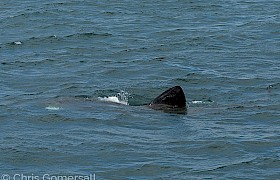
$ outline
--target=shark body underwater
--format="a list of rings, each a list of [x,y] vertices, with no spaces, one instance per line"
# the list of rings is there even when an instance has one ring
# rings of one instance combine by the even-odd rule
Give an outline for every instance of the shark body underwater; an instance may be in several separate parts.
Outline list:
[[[171,88],[170,88],[162,93],[149,103],[147,104],[143,104],[143,105],[155,110],[159,110],[163,112],[169,113],[184,114],[187,112],[187,105],[185,95],[183,89],[179,86],[175,86]],[[73,107],[77,107],[76,105],[80,106],[79,102],[85,105],[84,103],[88,102],[97,103],[94,99],[88,98],[82,98],[86,100],[82,101],[78,100],[73,102],[73,100],[66,98],[58,98],[60,99],[56,99],[55,103],[50,103],[46,108],[46,109],[51,110],[55,110],[64,109],[64,107],[67,107],[67,103],[69,105],[71,104],[75,106]],[[93,104],[89,105],[88,103],[89,107],[93,105],[96,110],[98,106],[97,104]],[[114,101],[110,101],[108,102],[114,103]],[[113,97],[116,98],[118,97]]]

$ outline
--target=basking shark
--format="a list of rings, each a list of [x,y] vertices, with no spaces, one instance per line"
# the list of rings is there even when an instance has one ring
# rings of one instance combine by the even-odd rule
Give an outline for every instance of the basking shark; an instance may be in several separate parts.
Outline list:
[[[185,95],[183,89],[179,86],[175,86],[165,91],[154,99],[153,101],[149,103],[149,107],[156,110],[161,110],[165,112],[172,113],[186,113],[187,111],[187,107]]]
[[[171,88],[170,88],[162,93],[149,103],[144,105],[152,109],[157,110],[158,110],[169,113],[185,114],[187,111],[187,105],[185,95],[183,89],[179,86],[175,86]],[[60,97],[54,101],[56,102],[48,103],[49,104],[46,108],[46,109],[51,110],[56,110],[65,109],[62,107],[70,107],[71,109],[71,103],[74,108],[81,107],[93,107],[96,111],[100,105],[100,108],[107,108],[104,106],[106,105],[101,103],[97,104],[95,104],[101,101],[102,102],[108,102],[112,104],[119,104],[128,105],[127,101],[124,102],[119,100],[117,96],[107,97],[101,98],[99,97],[96,102],[96,99],[82,96],[78,96],[74,98],[74,99],[70,97],[69,98],[65,97]]]

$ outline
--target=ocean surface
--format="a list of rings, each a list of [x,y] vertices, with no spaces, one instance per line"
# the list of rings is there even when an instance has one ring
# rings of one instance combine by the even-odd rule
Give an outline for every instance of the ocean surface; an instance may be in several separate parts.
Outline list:
[[[56,0],[0,0],[0,9],[0,170],[1,180],[56,180],[159,179],[280,179],[280,0],[195,0],[142,1]],[[189,107],[187,114],[172,114],[149,109],[146,105],[162,92],[175,85],[180,85],[184,90]]]

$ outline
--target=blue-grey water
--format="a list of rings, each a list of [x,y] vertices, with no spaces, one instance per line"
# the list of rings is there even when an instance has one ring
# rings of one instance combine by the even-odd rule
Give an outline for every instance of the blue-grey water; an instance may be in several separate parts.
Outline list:
[[[61,0],[0,0],[0,99],[0,170],[1,180],[73,180],[70,176],[85,176],[92,174],[98,180],[108,179],[280,179],[280,6],[280,0],[213,0],[125,1]],[[179,85],[184,89],[189,107],[187,114],[170,114],[150,109],[144,106],[163,91],[175,85]],[[69,179],[58,179],[62,176]]]

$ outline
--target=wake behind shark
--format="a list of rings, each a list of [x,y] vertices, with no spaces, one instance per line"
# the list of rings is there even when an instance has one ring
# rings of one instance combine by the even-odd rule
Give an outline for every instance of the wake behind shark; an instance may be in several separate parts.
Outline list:
[[[185,114],[187,111],[187,105],[185,95],[182,88],[179,86],[175,86],[165,91],[161,94],[158,96],[148,104],[145,104],[150,108],[156,110],[160,110],[164,112],[170,113]],[[88,106],[92,105],[93,106],[98,107],[98,102],[99,101],[108,102],[106,103],[116,104],[129,105],[126,95],[124,95],[125,99],[120,98],[119,96],[105,97],[104,98],[98,97],[97,101],[91,98],[82,96],[83,97],[78,96],[77,98],[74,98],[78,101],[73,101],[73,99],[69,98],[61,98],[57,99],[55,103],[51,103],[52,105],[47,106],[46,109],[51,110],[57,110],[64,109],[63,106],[65,107],[72,104],[78,105],[80,103],[85,105],[81,105],[83,106]],[[80,101],[82,97],[83,100],[84,101]],[[99,104],[101,106],[103,105]],[[106,108],[104,105],[104,108]]]

